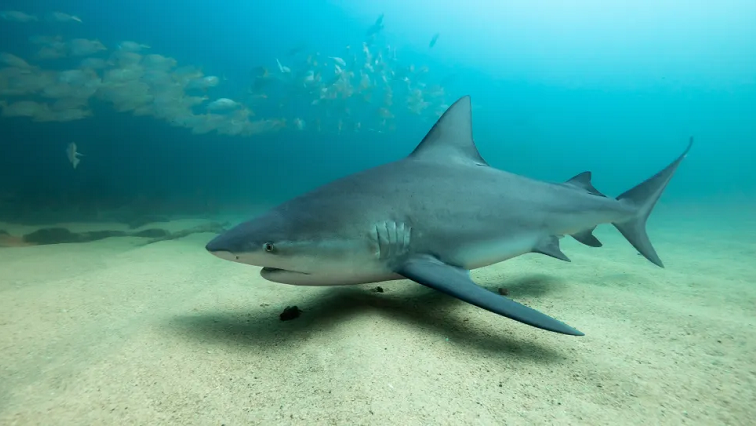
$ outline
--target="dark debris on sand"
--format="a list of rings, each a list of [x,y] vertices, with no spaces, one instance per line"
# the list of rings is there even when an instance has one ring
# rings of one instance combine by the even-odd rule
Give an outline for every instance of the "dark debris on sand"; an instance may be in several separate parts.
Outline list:
[[[279,316],[281,321],[287,321],[295,319],[299,317],[303,311],[296,306],[287,306],[284,310]]]

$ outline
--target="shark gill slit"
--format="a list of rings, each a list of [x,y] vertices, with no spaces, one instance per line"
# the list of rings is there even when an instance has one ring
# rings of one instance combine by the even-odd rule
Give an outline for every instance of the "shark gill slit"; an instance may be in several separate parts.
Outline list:
[[[396,247],[396,236],[397,228],[395,222],[383,222],[387,230],[388,250],[389,248],[388,256],[390,257],[394,254]]]
[[[398,223],[394,221],[385,221],[374,225],[373,233],[377,246],[377,252],[376,254],[379,259],[389,259],[397,257],[407,253],[411,239],[411,234],[412,228],[402,222]]]

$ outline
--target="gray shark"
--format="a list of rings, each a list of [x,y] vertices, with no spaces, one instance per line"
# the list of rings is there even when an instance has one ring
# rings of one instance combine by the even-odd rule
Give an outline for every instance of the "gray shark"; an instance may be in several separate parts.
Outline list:
[[[604,196],[592,185],[590,172],[584,172],[563,183],[552,183],[535,180],[490,167],[479,153],[473,141],[470,97],[466,95],[454,103],[441,117],[422,141],[408,157],[341,178],[281,204],[261,216],[238,225],[209,242],[205,248],[219,258],[262,267],[261,276],[274,282],[296,285],[343,285],[409,279],[495,313],[538,328],[570,335],[584,335],[580,331],[538,311],[476,285],[470,278],[469,270],[497,263],[533,251],[569,262],[559,246],[560,237],[569,235],[584,244],[597,247],[602,245],[592,232],[598,224],[612,223],[639,252],[655,265],[663,266],[646,233],[645,226],[649,214],[689,149],[663,170],[615,199]]]

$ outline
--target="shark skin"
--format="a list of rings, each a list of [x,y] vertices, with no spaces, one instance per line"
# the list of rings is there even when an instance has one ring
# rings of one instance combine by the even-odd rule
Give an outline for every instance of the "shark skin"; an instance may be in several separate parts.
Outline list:
[[[469,270],[494,264],[533,251],[569,262],[559,247],[559,238],[568,234],[584,244],[598,248],[602,244],[591,233],[598,224],[612,223],[644,257],[656,265],[663,266],[645,231],[646,219],[692,144],[672,163],[654,176],[616,198],[606,197],[592,186],[590,172],[584,172],[563,183],[552,183],[532,179],[490,167],[480,155],[473,141],[470,97],[461,98],[446,111],[423,140],[408,157],[341,178],[281,204],[261,216],[240,224],[210,241],[205,248],[219,258],[262,267],[261,276],[270,281],[295,285],[349,285],[401,279],[409,279],[495,313],[535,327],[563,334],[582,336],[581,332],[547,315],[478,286],[470,279]]]

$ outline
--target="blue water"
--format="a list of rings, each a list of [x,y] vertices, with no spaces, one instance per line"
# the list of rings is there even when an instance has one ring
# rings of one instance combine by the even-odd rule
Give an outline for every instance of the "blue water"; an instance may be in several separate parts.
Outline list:
[[[47,70],[74,68],[81,58],[37,61],[29,37],[40,34],[100,40],[110,50],[94,56],[107,58],[124,39],[151,45],[149,52],[176,58],[179,66],[200,66],[206,75],[226,76],[219,86],[209,90],[209,97],[242,98],[258,65],[276,71],[275,58],[288,59],[287,52],[297,45],[337,57],[348,44],[358,49],[374,21],[383,12],[385,27],[375,44],[396,46],[399,65],[428,66],[427,81],[444,83],[446,105],[465,94],[472,95],[475,139],[483,156],[495,167],[541,179],[562,181],[583,170],[594,171],[594,184],[607,194],[617,194],[659,170],[683,150],[689,136],[696,136],[696,146],[664,196],[667,202],[681,201],[744,200],[756,193],[756,86],[756,3],[731,0],[716,3],[700,1],[621,2],[575,1],[568,7],[545,1],[500,2],[477,0],[454,3],[426,1],[290,1],[285,4],[253,2],[112,1],[108,2],[47,1],[3,1],[2,8],[41,16],[55,9],[81,17],[84,23],[0,22],[0,51],[11,53]],[[337,177],[401,157],[411,151],[435,121],[433,114],[416,115],[397,107],[395,132],[317,132],[309,125],[303,132],[290,129],[255,136],[196,135],[155,118],[115,112],[107,103],[92,101],[93,117],[62,123],[38,123],[24,117],[0,117],[0,190],[15,194],[14,205],[1,209],[20,221],[19,204],[29,205],[27,211],[49,204],[85,212],[94,203],[105,209],[140,197],[167,203],[176,198],[223,205],[275,203]],[[74,140],[85,155],[76,171],[66,159],[65,146]],[[293,118],[297,113],[260,110],[255,118]],[[427,44],[436,32],[441,35],[432,50]],[[365,106],[361,114],[374,114],[374,106]],[[317,117],[317,107],[306,113]]]
[[[755,412],[756,222],[756,2],[752,0],[292,0],[286,1],[2,0],[0,12],[0,424],[200,424],[402,424],[577,424],[754,424]],[[596,189],[612,197],[643,181],[676,159],[693,135],[696,144],[673,178],[648,224],[650,238],[667,268],[658,268],[638,254],[619,232],[606,225],[595,230],[604,248],[587,247],[568,237],[562,243],[571,264],[533,253],[472,272],[477,284],[565,321],[587,334],[580,338],[549,333],[506,319],[406,280],[352,287],[286,286],[264,280],[257,268],[221,260],[207,253],[204,246],[226,226],[333,179],[408,155],[426,134],[444,107],[464,95],[471,95],[474,137],[481,154],[492,166],[541,180],[562,181],[590,169]],[[43,95],[61,80],[77,75],[83,57],[38,58],[40,36],[61,38],[44,44],[67,47],[73,39],[99,40],[107,49],[88,56],[105,60],[119,57],[119,42],[130,41],[151,46],[138,54],[157,54],[177,60],[170,76],[194,66],[220,83],[204,91],[178,89],[180,100],[208,97],[191,115],[233,124],[238,114],[254,111],[247,120],[282,127],[254,135],[193,134],[193,126],[178,127],[151,111],[168,86],[151,87],[151,99],[121,113],[105,97],[119,85],[102,84],[81,108],[90,117],[61,123],[35,120],[54,116],[55,100]],[[334,100],[312,104],[333,89],[338,70],[331,55],[346,60],[354,92],[339,89]],[[205,116],[208,103],[223,97],[239,102],[232,112]],[[372,71],[359,59],[366,40],[371,54],[386,53]],[[304,313],[295,321],[280,322],[282,311],[296,304]],[[112,63],[93,80],[136,69]],[[417,114],[410,110],[417,89],[430,107]],[[56,10],[83,21],[51,22],[44,17]],[[323,74],[315,90],[301,80],[310,71]],[[83,156],[75,169],[66,152],[71,142]],[[365,71],[379,89],[356,90]],[[370,41],[367,32],[382,14],[384,28]]]

